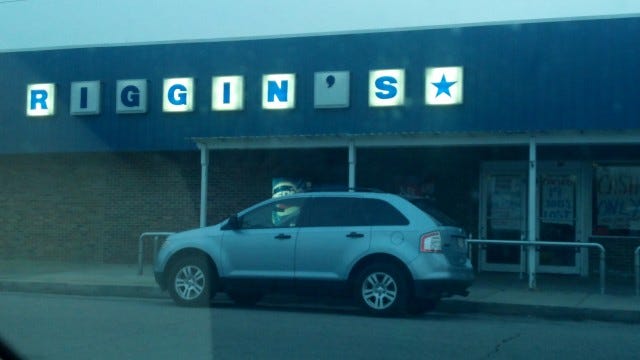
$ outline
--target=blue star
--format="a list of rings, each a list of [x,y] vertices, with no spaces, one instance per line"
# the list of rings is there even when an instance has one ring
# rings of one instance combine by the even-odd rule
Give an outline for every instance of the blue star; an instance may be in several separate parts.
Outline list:
[[[449,82],[448,83],[444,74],[443,74],[440,82],[438,83],[432,82],[432,84],[438,88],[438,90],[436,96],[437,98],[440,94],[444,93],[451,97],[450,93],[449,88],[456,83],[457,83],[457,81]]]

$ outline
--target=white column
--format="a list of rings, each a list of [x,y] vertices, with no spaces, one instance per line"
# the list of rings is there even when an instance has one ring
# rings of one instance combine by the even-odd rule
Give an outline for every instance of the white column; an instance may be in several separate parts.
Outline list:
[[[209,149],[204,145],[199,145],[201,156],[201,183],[200,206],[200,227],[206,227],[207,205],[208,176],[209,158]]]
[[[537,223],[536,219],[537,211],[536,193],[537,189],[536,185],[537,175],[537,152],[535,138],[531,137],[529,144],[529,175],[528,198],[528,233],[527,240],[532,241],[536,241],[536,229]],[[528,264],[529,286],[530,289],[536,289],[536,254],[535,247],[532,246],[528,248]]]
[[[348,186],[350,190],[355,189],[356,179],[355,180],[356,175],[355,171],[356,165],[356,150],[354,141],[353,140],[349,142],[348,155],[348,167],[349,165],[348,174],[349,172]]]

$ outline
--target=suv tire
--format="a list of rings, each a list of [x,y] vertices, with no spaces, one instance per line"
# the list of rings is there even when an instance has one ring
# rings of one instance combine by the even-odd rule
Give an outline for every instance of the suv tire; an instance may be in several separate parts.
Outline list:
[[[401,314],[406,311],[408,296],[408,284],[406,278],[401,270],[395,265],[384,263],[377,263],[368,266],[363,269],[355,279],[354,292],[355,299],[362,308],[370,314],[378,316],[385,316]]]
[[[212,272],[209,263],[204,257],[191,255],[178,259],[171,267],[169,274],[169,283],[168,289],[171,296],[176,303],[180,305],[193,307],[198,306],[208,306],[212,297],[215,293]]]

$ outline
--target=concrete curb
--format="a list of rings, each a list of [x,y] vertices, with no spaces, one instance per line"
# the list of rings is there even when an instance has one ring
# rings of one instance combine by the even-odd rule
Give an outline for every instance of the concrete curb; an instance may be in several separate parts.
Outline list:
[[[520,316],[527,316],[561,320],[586,321],[584,320],[627,323],[634,324],[640,323],[640,312],[636,311],[609,309],[581,308],[547,305],[519,304],[469,301],[461,300],[446,300],[439,304],[437,311],[448,313],[475,313],[499,315]]]
[[[7,292],[42,293],[69,295],[94,296],[115,297],[159,298],[169,298],[166,293],[161,292],[159,288],[139,285],[109,285],[101,284],[97,285],[77,284],[61,283],[39,282],[11,281],[0,281],[0,292]]]

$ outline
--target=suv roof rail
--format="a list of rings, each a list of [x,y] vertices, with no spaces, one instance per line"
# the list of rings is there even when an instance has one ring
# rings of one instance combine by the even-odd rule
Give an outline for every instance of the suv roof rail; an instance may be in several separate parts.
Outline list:
[[[365,192],[381,193],[385,193],[385,191],[378,189],[374,188],[358,187],[352,187],[337,185],[338,186],[331,185],[329,186],[319,186],[308,188],[303,192],[330,192],[334,191],[338,192],[342,191]]]

